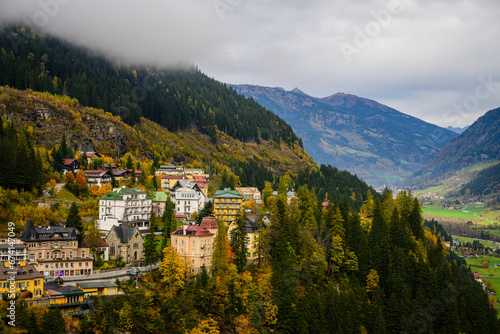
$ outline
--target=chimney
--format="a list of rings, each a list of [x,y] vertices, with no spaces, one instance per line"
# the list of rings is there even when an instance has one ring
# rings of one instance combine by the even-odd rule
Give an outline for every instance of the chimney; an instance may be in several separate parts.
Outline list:
[[[188,226],[187,225],[183,225],[182,229],[183,227],[183,235],[186,235],[186,230]]]

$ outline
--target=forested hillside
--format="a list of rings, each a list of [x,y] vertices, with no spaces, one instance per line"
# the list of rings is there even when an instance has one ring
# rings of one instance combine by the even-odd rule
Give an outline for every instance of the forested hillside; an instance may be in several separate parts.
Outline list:
[[[216,130],[220,130],[232,137],[244,141],[273,140],[277,142],[281,140],[288,144],[301,141],[293,132],[292,128],[276,115],[219,82],[206,76],[193,66],[180,69],[162,69],[124,64],[119,61],[110,61],[105,58],[46,35],[36,33],[29,28],[5,27],[0,29],[0,85],[7,85],[19,89],[32,89],[36,91],[66,95],[78,99],[81,105],[102,109],[120,117],[129,125],[139,124],[141,116],[149,119],[172,131],[194,129],[208,135],[215,141]]]
[[[66,97],[30,91],[22,91],[0,86],[0,110],[7,121],[11,122],[13,127],[23,129],[32,146],[41,149],[41,159],[50,165],[46,158],[47,152],[59,144],[64,133],[69,144],[75,151],[90,147],[100,153],[118,160],[130,152],[137,160],[151,160],[153,167],[169,163],[198,166],[204,168],[216,178],[229,168],[242,186],[256,186],[262,191],[267,180],[277,186],[280,177],[287,173],[291,176],[290,188],[307,184],[317,192],[321,199],[328,198],[332,201],[340,201],[346,195],[351,203],[359,208],[363,203],[369,189],[375,193],[366,183],[348,172],[342,172],[330,166],[318,166],[298,144],[278,143],[261,139],[259,144],[251,142],[242,142],[231,137],[220,131],[215,133],[216,145],[208,136],[196,131],[181,131],[171,132],[155,123],[143,118],[140,123],[132,127],[122,122],[118,117],[100,110],[81,106],[77,100]],[[4,154],[4,161],[13,161],[8,150],[2,148],[0,154]],[[8,182],[14,182],[12,178],[6,176],[6,182],[0,185],[9,188],[22,189],[16,186],[11,187]],[[154,174],[154,170],[148,170],[148,174]],[[8,134],[9,126],[3,131]],[[4,164],[4,169],[11,165]],[[23,162],[16,160],[19,165]]]
[[[164,248],[161,268],[152,275],[142,274],[140,293],[98,297],[95,304],[96,308],[80,319],[73,317],[57,323],[58,327],[78,333],[107,333],[128,331],[132,333],[287,333],[335,334],[340,333],[484,333],[495,334],[500,332],[496,311],[492,305],[492,296],[488,296],[474,279],[464,260],[445,249],[441,237],[422,227],[419,202],[403,192],[394,200],[391,193],[387,193],[383,200],[367,201],[364,211],[370,216],[368,223],[362,223],[356,210],[342,203],[318,210],[315,197],[304,186],[298,189],[299,199],[288,204],[283,195],[269,199],[267,208],[272,214],[270,226],[264,227],[259,240],[259,248],[265,260],[250,266],[237,266],[240,257],[230,249],[224,224],[219,226],[210,271],[204,270],[194,279],[186,269],[182,257],[169,247]],[[29,329],[35,333],[44,333],[43,313],[39,310],[22,304],[18,306],[19,327]]]
[[[413,185],[422,188],[438,184],[441,179],[454,174],[461,169],[480,163],[484,163],[500,161],[500,107],[489,111],[481,117],[460,135],[445,146],[433,160],[411,178],[407,181],[409,185]]]

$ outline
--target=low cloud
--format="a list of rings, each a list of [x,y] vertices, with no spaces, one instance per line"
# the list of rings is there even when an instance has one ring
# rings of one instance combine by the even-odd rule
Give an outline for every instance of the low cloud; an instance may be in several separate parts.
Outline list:
[[[299,1],[229,0],[137,1],[121,0],[99,1],[56,0],[16,1],[5,0],[0,3],[0,21],[21,22],[30,21],[46,32],[127,62],[155,64],[162,66],[195,63],[207,74],[223,82],[278,86],[290,89],[297,87],[314,96],[326,96],[341,91],[377,100],[401,111],[442,126],[461,126],[472,123],[476,118],[488,110],[500,106],[500,86],[464,113],[460,119],[445,117],[447,110],[473,96],[480,77],[491,77],[500,82],[500,70],[497,65],[500,47],[496,41],[500,28],[500,6],[493,0],[480,1],[462,0],[419,1],[407,0],[371,1],[367,4],[345,0],[325,0]],[[355,51],[348,57],[340,45],[352,45]]]

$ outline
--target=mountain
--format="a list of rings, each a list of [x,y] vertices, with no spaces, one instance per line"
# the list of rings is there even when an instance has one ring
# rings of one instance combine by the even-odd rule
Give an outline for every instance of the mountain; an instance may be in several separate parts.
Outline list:
[[[470,127],[471,126],[459,127],[448,126],[447,129],[454,132],[459,134],[463,133],[466,129]]]
[[[432,185],[437,185],[442,180],[455,175],[462,170],[478,164],[482,164],[500,161],[500,107],[489,111],[475,122],[466,130],[460,135],[446,145],[433,160],[428,163],[423,169],[415,174],[412,178],[408,180],[409,184],[421,188],[425,188]]]
[[[452,139],[458,135],[450,131],[405,114],[372,100],[348,94],[340,93],[323,98],[312,97],[296,88],[290,92],[283,89],[248,85],[231,85],[236,91],[254,99],[263,106],[273,111],[288,122],[302,139],[305,148],[318,163],[331,164],[343,170],[350,171],[374,186],[394,185],[408,177],[424,166]]]
[[[140,122],[141,117],[152,120],[171,131],[194,129],[215,139],[215,132],[219,130],[236,139],[247,142],[263,140],[282,141],[289,144],[296,142],[300,145],[300,140],[286,122],[254,101],[236,93],[234,90],[204,74],[194,66],[188,66],[168,69],[122,63],[118,60],[110,60],[92,51],[77,47],[45,34],[38,33],[29,28],[11,26],[0,28],[0,85],[70,96],[77,99],[81,105],[102,109],[120,117],[126,123],[132,126]]]

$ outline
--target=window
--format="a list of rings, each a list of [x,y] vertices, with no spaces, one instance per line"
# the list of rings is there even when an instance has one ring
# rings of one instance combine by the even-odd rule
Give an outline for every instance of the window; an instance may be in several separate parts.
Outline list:
[[[62,252],[62,259],[65,259],[65,252]]]
[[[85,262],[85,266],[89,267],[88,266],[88,262]]]
[[[3,284],[3,288],[5,289],[8,288],[8,282],[4,282]]]
[[[69,246],[70,244],[69,240],[68,242],[67,240],[65,243],[66,246]]]
[[[30,254],[30,261],[34,261],[35,259],[35,254]]]
[[[181,240],[181,245],[184,245],[184,240]]]
[[[65,266],[67,269],[69,266],[69,265],[66,261]]]
[[[72,260],[73,256],[73,252],[70,252],[70,257]]]
[[[50,259],[50,254],[48,251],[46,254],[46,259]]]
[[[194,261],[195,262],[193,258],[192,260],[192,265],[194,265]]]
[[[82,251],[82,257],[85,257],[85,251]]]
[[[82,267],[82,262],[79,262],[79,267]]]
[[[115,253],[115,247],[116,246],[112,245],[110,247],[110,255],[114,255]]]
[[[71,269],[72,268],[74,267],[74,263],[72,262],[70,265]]]
[[[40,296],[41,294],[41,290],[40,289],[36,291],[36,296]]]

